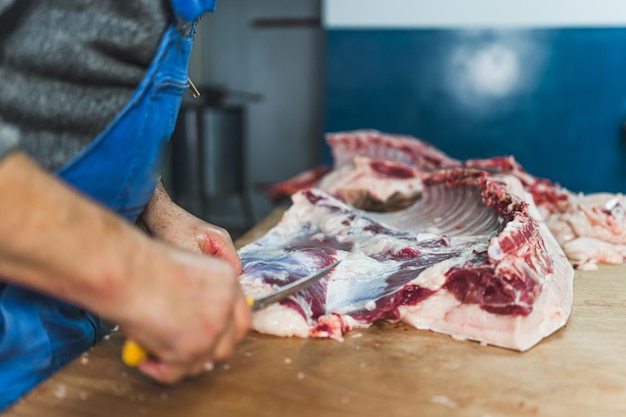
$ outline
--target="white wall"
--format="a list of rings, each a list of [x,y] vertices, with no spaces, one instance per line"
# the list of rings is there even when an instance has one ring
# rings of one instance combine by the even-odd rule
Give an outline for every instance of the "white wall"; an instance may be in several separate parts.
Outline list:
[[[196,84],[210,83],[231,89],[262,94],[264,98],[260,102],[247,104],[248,176],[248,185],[252,192],[256,220],[266,216],[272,208],[267,198],[256,190],[260,184],[268,184],[284,180],[315,165],[321,138],[321,115],[320,110],[322,85],[323,31],[320,27],[258,28],[252,27],[252,22],[259,18],[319,18],[321,13],[320,0],[218,0],[216,13],[203,17],[200,23],[190,65],[190,76]]]
[[[486,27],[551,27],[622,26],[626,25],[626,0],[383,0],[323,0],[323,18],[325,27],[331,28],[368,27],[391,28]]]

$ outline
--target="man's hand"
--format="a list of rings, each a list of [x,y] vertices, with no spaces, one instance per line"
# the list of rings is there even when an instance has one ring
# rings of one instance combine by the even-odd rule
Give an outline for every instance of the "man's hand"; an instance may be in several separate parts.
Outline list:
[[[223,228],[210,224],[194,216],[176,204],[172,201],[160,182],[155,192],[140,218],[138,223],[143,226],[157,239],[188,251],[218,257],[231,264],[239,275],[242,271],[241,262],[229,233]]]
[[[186,376],[195,376],[207,369],[213,362],[225,359],[231,355],[235,344],[242,339],[250,326],[251,313],[239,286],[238,274],[229,264],[217,258],[192,253],[154,241],[154,246],[147,248],[151,252],[157,248],[157,253],[151,254],[139,273],[151,278],[147,280],[136,280],[126,288],[128,303],[121,308],[119,322],[121,331],[137,342],[151,354],[150,358],[142,362],[138,367],[142,372],[163,383],[174,383]]]
[[[0,275],[3,281],[33,289],[84,308],[120,325],[127,335],[146,348],[154,357],[140,365],[141,371],[164,383],[174,383],[186,376],[199,374],[207,363],[225,358],[250,327],[251,315],[240,288],[238,278],[241,267],[230,240],[220,240],[213,234],[208,243],[195,239],[198,250],[222,255],[218,257],[206,256],[177,248],[149,237],[127,222],[69,187],[45,171],[23,153],[15,152],[0,161],[0,212]],[[175,233],[167,238],[173,242],[178,239]],[[164,232],[156,226],[156,234]]]

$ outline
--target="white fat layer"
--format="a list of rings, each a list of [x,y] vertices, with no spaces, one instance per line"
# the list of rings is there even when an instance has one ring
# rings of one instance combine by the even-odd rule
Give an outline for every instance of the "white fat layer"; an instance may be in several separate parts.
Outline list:
[[[563,244],[563,247],[569,259],[577,262],[581,262],[585,263],[590,262],[599,262],[609,264],[621,264],[626,257],[626,245],[611,244],[595,238],[587,237],[578,237]]]
[[[453,267],[462,267],[464,263],[470,260],[472,256],[472,251],[463,251],[460,256],[440,262],[432,266],[425,270],[414,280],[410,283],[432,290],[439,290],[446,282],[446,272],[450,270]]]
[[[255,298],[268,294],[275,290],[273,286],[266,283],[262,280],[255,279],[250,276],[242,277],[241,283],[242,289],[246,295]]]
[[[253,316],[252,326],[255,330],[261,333],[273,334],[278,336],[287,337],[295,336],[298,337],[308,337],[311,327],[304,317],[296,311],[292,309],[278,304],[275,304],[257,312]]]

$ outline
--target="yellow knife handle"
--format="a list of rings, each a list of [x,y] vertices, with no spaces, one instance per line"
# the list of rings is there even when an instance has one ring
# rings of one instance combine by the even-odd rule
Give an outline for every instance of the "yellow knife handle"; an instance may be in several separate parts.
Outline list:
[[[142,347],[132,340],[127,339],[123,347],[122,354],[122,360],[127,366],[134,367],[138,366],[142,362],[147,359],[148,353]],[[246,296],[246,301],[249,307],[253,307],[254,303],[254,299],[252,297]]]
[[[123,347],[122,354],[122,360],[127,366],[134,367],[138,366],[142,362],[147,359],[148,355],[146,351],[142,347],[132,340],[127,339]]]

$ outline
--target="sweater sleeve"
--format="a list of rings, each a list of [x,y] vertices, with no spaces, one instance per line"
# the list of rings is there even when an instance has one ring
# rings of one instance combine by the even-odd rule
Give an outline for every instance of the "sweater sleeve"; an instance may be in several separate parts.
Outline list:
[[[19,147],[19,135],[17,130],[9,125],[5,124],[0,118],[0,161],[8,154]]]
[[[18,148],[19,140],[19,134],[17,130],[4,122],[0,115],[0,161],[14,149]],[[7,16],[6,16],[11,7],[14,3],[14,0],[0,0],[0,21],[6,20]],[[5,35],[4,30],[0,29],[0,57],[2,53],[2,42]]]

